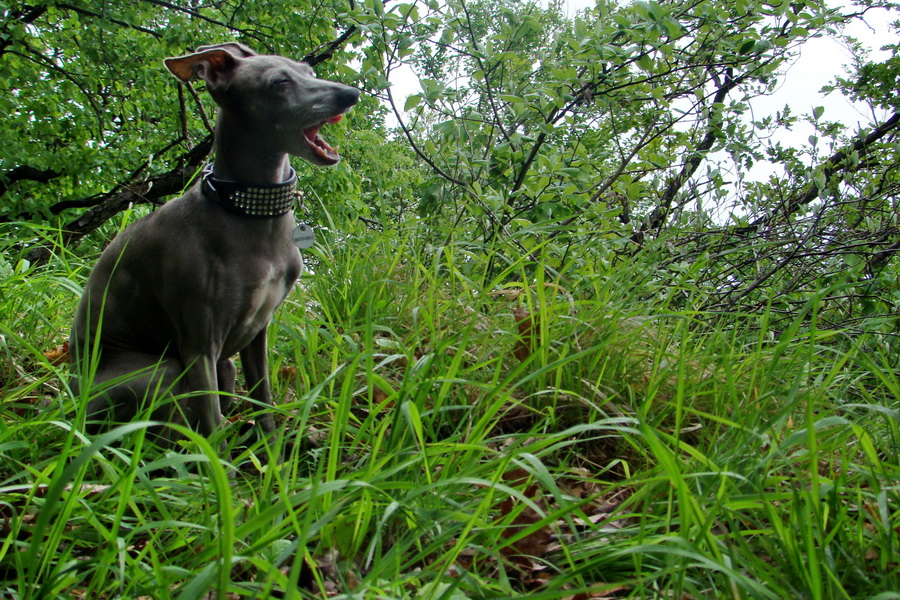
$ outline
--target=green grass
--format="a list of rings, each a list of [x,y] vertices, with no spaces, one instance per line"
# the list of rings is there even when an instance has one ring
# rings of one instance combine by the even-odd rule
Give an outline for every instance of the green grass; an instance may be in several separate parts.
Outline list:
[[[476,598],[900,598],[900,437],[898,359],[872,342],[796,323],[782,331],[770,331],[766,315],[734,315],[724,318],[668,309],[666,300],[640,300],[633,287],[640,265],[621,263],[575,282],[510,264],[505,272],[488,277],[484,260],[456,245],[421,253],[413,231],[355,235],[307,256],[309,269],[272,324],[270,352],[282,464],[269,465],[268,452],[243,425],[261,408],[244,401],[234,422],[210,442],[184,430],[188,439],[178,451],[158,449],[143,422],[134,422],[90,440],[80,432],[84,407],[66,388],[66,365],[55,365],[43,354],[65,341],[81,284],[93,259],[60,252],[46,268],[23,265],[12,241],[4,251],[0,276],[0,598],[300,598],[307,597],[449,599]],[[531,333],[521,336],[515,308],[528,310]],[[222,462],[214,448],[224,439],[231,451],[231,464]],[[37,233],[19,228],[6,239],[24,239]]]

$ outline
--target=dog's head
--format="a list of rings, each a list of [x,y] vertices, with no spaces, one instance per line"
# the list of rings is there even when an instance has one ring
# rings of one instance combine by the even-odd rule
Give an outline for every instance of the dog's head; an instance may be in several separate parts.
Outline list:
[[[201,46],[193,54],[165,59],[165,66],[184,83],[196,78],[205,82],[210,93],[222,110],[222,118],[236,119],[251,134],[266,135],[266,141],[280,150],[301,157],[314,164],[326,166],[337,164],[341,156],[318,133],[326,123],[335,123],[359,100],[359,90],[341,83],[317,79],[310,65],[277,55],[259,55],[240,43],[229,43],[212,46]]]

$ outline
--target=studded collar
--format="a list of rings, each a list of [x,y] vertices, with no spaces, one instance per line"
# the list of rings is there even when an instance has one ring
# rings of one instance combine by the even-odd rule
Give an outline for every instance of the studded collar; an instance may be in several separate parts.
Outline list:
[[[293,209],[296,193],[297,174],[292,167],[288,181],[279,184],[257,185],[218,179],[213,176],[213,166],[209,165],[203,169],[201,188],[202,192],[207,199],[218,204],[230,212],[242,216],[268,218],[284,215]]]

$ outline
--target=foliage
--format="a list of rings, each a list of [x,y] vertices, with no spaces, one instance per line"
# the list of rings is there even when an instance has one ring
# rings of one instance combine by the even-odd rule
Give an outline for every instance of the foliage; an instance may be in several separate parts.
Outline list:
[[[875,61],[852,39],[857,61],[828,88],[872,107],[873,121],[854,131],[819,109],[758,117],[752,101],[779,86],[799,45],[892,5],[865,1],[838,11],[817,0],[606,2],[567,19],[558,4],[505,0],[130,2],[40,0],[32,5],[0,3],[0,102],[7,117],[0,144],[0,595],[13,598],[512,598],[890,598],[899,593],[900,447],[898,320],[897,45]],[[68,389],[64,343],[78,294],[99,247],[120,228],[189,184],[210,153],[211,103],[203,90],[179,86],[160,67],[161,58],[230,39],[315,62],[319,73],[365,89],[364,99],[328,136],[345,158],[337,169],[315,171],[297,162],[304,198],[299,215],[317,223],[319,244],[304,257],[309,269],[276,318],[270,336],[282,462],[274,465],[249,425],[260,408],[244,401],[216,440],[193,435],[176,451],[159,448],[141,420],[90,440],[82,434],[85,400]],[[388,85],[400,68],[418,77],[422,91],[403,99]],[[788,147],[780,134],[805,123],[814,130],[807,146]],[[227,443],[232,461],[220,460],[218,442]]]
[[[216,2],[203,7],[154,1],[110,3],[102,0],[81,0],[77,2],[42,2],[35,6],[0,6],[0,77],[6,126],[0,134],[0,194],[5,202],[0,220],[34,220],[54,215],[51,223],[62,224],[73,242],[130,205],[159,203],[187,187],[209,154],[214,105],[204,91],[182,86],[161,66],[164,57],[185,54],[200,45],[235,40],[261,51],[282,53],[319,64],[319,74],[354,84],[355,72],[346,65],[344,48],[332,44],[338,36],[334,21],[337,2]],[[327,197],[353,215],[367,210],[360,202],[360,177],[348,165],[314,176],[298,162],[302,187],[314,196]],[[373,99],[364,99],[346,121],[351,128],[362,129],[381,112]],[[368,152],[378,149],[373,138],[347,154],[364,161]],[[345,125],[331,128],[330,139],[336,146],[344,141]],[[342,61],[327,61],[337,52]]]
[[[388,74],[402,67],[414,69],[423,90],[402,102],[384,89],[404,136],[432,173],[422,191],[421,214],[439,214],[462,227],[462,239],[512,260],[540,259],[556,269],[572,254],[583,261],[565,275],[577,279],[598,260],[630,260],[651,238],[676,234],[670,250],[657,257],[659,286],[641,287],[643,293],[656,294],[691,275],[691,306],[721,311],[760,310],[774,298],[782,300],[775,310],[790,319],[813,291],[839,279],[847,285],[825,303],[835,326],[867,324],[859,329],[885,331],[882,318],[894,311],[898,283],[894,269],[884,270],[900,246],[897,222],[895,133],[900,116],[893,112],[896,58],[867,64],[862,46],[850,40],[859,57],[857,75],[841,86],[852,96],[882,109],[883,119],[858,132],[824,119],[821,107],[806,118],[816,128],[808,148],[783,148],[777,134],[799,122],[787,106],[778,118],[752,119],[751,102],[776,87],[798,46],[813,36],[835,33],[862,13],[844,14],[818,1],[791,3],[775,1],[601,3],[570,21],[534,2],[484,2],[460,0],[446,3],[362,4],[349,14],[372,41],[362,69],[374,86],[385,86]],[[761,166],[773,175],[766,181],[746,180],[742,173]]]
[[[895,310],[899,283],[890,260],[900,248],[896,198],[895,46],[881,63],[867,60],[863,46],[850,39],[858,58],[853,70],[831,87],[872,106],[879,119],[859,132],[827,120],[821,108],[797,117],[788,107],[776,117],[752,118],[752,101],[778,86],[785,66],[801,43],[817,35],[834,34],[878,5],[859,4],[859,13],[843,13],[817,0],[800,3],[772,1],[600,3],[572,19],[563,18],[556,3],[455,1],[450,2],[218,3],[200,8],[148,1],[107,6],[104,2],[50,3],[5,10],[1,61],[8,118],[0,146],[0,188],[7,220],[49,219],[73,243],[130,205],[160,202],[187,186],[209,154],[210,102],[201,91],[178,87],[161,68],[135,68],[134,55],[157,61],[203,42],[234,38],[263,50],[292,52],[299,45],[325,75],[359,85],[371,93],[331,135],[348,159],[336,169],[314,172],[300,164],[303,218],[319,221],[330,214],[335,233],[356,218],[378,228],[409,220],[429,224],[419,240],[438,249],[448,238],[492,257],[495,273],[511,263],[540,261],[555,270],[565,263],[573,281],[593,272],[597,261],[631,260],[652,238],[675,234],[670,250],[655,256],[657,280],[640,291],[653,296],[676,284],[691,284],[690,307],[716,311],[759,310],[778,298],[774,311],[790,321],[807,297],[822,285],[843,284],[825,304],[833,326],[894,334],[889,317]],[[418,76],[422,92],[394,99],[388,80],[401,67]],[[815,129],[806,148],[784,147],[778,134],[806,119]],[[379,99],[387,101],[397,132],[386,131]],[[770,172],[768,180],[746,178],[745,171]],[[46,259],[46,252],[31,252],[30,259]]]

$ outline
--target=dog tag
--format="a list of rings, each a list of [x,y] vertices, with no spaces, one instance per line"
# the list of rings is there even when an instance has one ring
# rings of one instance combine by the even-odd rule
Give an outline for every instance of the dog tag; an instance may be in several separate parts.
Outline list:
[[[313,228],[311,226],[304,224],[300,224],[293,230],[291,238],[294,245],[301,249],[306,249],[311,247],[315,242],[315,236]]]

